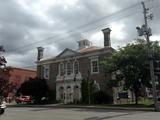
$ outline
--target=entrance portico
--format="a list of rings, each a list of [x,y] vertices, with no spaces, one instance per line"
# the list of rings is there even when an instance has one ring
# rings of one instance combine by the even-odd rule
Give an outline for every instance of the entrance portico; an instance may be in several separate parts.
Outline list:
[[[76,80],[75,82],[74,80],[74,76],[73,74],[72,79],[68,79],[70,78],[68,77],[64,77],[62,81],[62,79],[57,79],[56,84],[56,100],[66,104],[68,103],[79,102],[81,99],[81,76],[80,74],[78,75],[77,73]],[[58,75],[57,78],[59,78]],[[70,77],[71,78],[71,75]]]

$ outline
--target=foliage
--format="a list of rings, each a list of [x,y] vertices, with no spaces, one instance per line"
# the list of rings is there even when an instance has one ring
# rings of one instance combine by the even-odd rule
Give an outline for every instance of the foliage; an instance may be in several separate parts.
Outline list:
[[[104,65],[107,72],[113,73],[113,76],[115,76],[115,79],[109,84],[115,86],[119,85],[117,83],[121,81],[124,81],[124,89],[128,89],[134,92],[136,96],[136,98],[138,97],[139,89],[142,85],[147,87],[151,87],[149,65],[148,51],[148,47],[144,40],[140,40],[137,42],[132,44],[128,44],[128,45],[120,49],[110,57],[105,59],[102,63]],[[154,53],[152,50],[155,59],[158,60],[160,60],[160,48],[158,42],[155,42],[150,44],[150,48],[154,48]],[[138,102],[137,100],[136,102]]]
[[[20,88],[19,88],[17,92],[19,93],[17,94],[27,95],[32,96],[34,99],[36,103],[41,103],[42,101],[42,97],[46,97],[48,93],[48,86],[45,79],[40,79],[34,78],[36,79],[30,78],[29,80],[24,82],[25,83],[22,83]]]
[[[107,95],[104,91],[98,91],[92,94],[92,103],[97,104],[107,104],[112,103],[112,97]]]
[[[56,103],[56,90],[49,90],[48,93],[49,102],[52,103]]]
[[[83,78],[81,85],[81,91],[82,97],[81,102],[84,103],[88,103],[88,98],[89,100],[88,95],[88,84],[86,80],[84,79]]]
[[[89,92],[90,92],[90,98],[93,92],[93,81],[91,80],[88,81],[88,80],[86,80],[84,79],[82,80],[82,83],[81,83],[81,94],[82,94],[82,98],[81,101],[82,103],[88,103],[89,102]],[[92,82],[89,82],[89,81],[92,81]],[[89,91],[89,88],[90,88],[90,91]],[[90,84],[89,83],[90,83]],[[88,85],[89,84],[89,85]]]
[[[3,46],[0,46],[0,96],[7,97],[10,89],[11,84],[10,86],[9,80],[10,74],[9,74],[11,69],[6,67],[7,60],[6,62],[6,60],[2,54],[5,50],[4,51]]]

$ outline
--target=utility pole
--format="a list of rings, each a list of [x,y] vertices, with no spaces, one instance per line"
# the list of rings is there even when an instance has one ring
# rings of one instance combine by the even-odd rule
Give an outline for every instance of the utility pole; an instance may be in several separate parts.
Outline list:
[[[141,3],[143,7],[144,21],[145,22],[144,25],[142,25],[141,29],[140,27],[136,27],[137,31],[139,35],[140,36],[144,35],[146,39],[148,48],[148,54],[150,69],[150,75],[152,83],[153,95],[154,100],[154,104],[155,110],[157,110],[157,106],[156,108],[157,103],[156,90],[155,77],[154,72],[153,59],[153,55],[152,50],[150,46],[151,45],[150,40],[149,36],[150,37],[152,35],[151,30],[148,26],[148,19],[152,20],[153,16],[153,14],[147,15],[149,8],[147,8],[146,9],[145,4],[146,3],[142,2]]]

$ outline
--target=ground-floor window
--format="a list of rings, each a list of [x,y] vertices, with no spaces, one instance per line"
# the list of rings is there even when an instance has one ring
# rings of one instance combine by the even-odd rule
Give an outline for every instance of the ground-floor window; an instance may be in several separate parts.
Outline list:
[[[75,102],[78,102],[80,99],[80,93],[79,86],[75,85],[77,86],[74,86],[74,98],[73,98]]]
[[[63,102],[65,98],[64,89],[65,88],[61,87],[59,89],[59,100]]]
[[[80,101],[80,97],[81,95],[80,91],[81,93],[80,88],[78,85],[72,85],[72,84],[67,86],[63,87],[65,86],[61,86],[58,88],[57,95],[57,100],[59,100],[61,102],[67,103],[71,103],[75,102],[76,103]]]

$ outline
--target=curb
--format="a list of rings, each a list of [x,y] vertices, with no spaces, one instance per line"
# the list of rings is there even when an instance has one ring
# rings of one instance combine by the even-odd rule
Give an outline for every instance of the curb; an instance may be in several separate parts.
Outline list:
[[[99,109],[114,110],[122,110],[137,111],[154,111],[154,108],[140,108],[126,107],[112,107],[98,106],[82,106],[68,105],[8,105],[7,107],[11,108],[14,107],[18,107],[16,108],[21,107],[27,107],[42,108],[77,108],[92,109]]]

